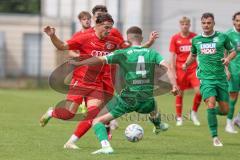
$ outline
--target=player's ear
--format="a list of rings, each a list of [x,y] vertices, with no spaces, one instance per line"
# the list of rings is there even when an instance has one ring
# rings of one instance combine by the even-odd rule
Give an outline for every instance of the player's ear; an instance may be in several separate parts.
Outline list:
[[[141,43],[143,40],[143,36],[140,37]]]

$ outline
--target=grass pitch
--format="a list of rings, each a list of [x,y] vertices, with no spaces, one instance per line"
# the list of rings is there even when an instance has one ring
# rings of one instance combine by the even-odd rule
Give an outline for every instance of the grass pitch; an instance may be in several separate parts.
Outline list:
[[[92,130],[91,130],[76,144],[82,149],[78,150],[67,150],[63,149],[63,145],[72,133],[77,123],[75,122],[56,120],[52,119],[48,125],[44,128],[40,127],[38,122],[40,117],[49,107],[54,105],[66,96],[50,90],[0,90],[0,160],[81,160],[107,159],[116,160],[147,160],[200,160],[204,159],[209,160],[232,160],[240,158],[240,133],[235,135],[228,134],[224,132],[225,121],[225,117],[218,117],[219,123],[219,134],[225,146],[221,148],[213,148],[206,120],[206,112],[203,103],[199,110],[199,118],[201,122],[201,127],[193,126],[192,122],[188,119],[188,114],[192,101],[193,95],[191,91],[186,93],[184,99],[184,115],[186,119],[182,127],[176,127],[174,119],[174,97],[169,95],[165,95],[157,98],[159,108],[162,114],[162,119],[171,125],[168,131],[155,136],[152,132],[153,126],[144,115],[131,114],[118,119],[120,125],[120,129],[113,131],[113,139],[111,143],[116,152],[111,155],[91,155],[90,153],[100,148],[100,146]],[[127,125],[133,123],[138,123],[143,127],[145,132],[143,140],[137,143],[132,143],[127,141],[124,136],[124,130]],[[239,102],[237,105],[237,111],[239,111]]]

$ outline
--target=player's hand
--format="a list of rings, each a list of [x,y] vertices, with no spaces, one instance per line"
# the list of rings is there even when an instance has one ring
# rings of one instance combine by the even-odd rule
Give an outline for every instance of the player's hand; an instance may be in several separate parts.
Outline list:
[[[173,85],[171,92],[174,96],[179,95],[180,94],[180,90],[178,86],[177,85]]]
[[[182,66],[182,70],[185,71],[187,70],[187,66],[185,62]]]
[[[222,58],[221,60],[224,65],[228,66],[228,65],[230,62],[229,58],[227,56],[226,58]]]
[[[49,36],[53,36],[55,33],[55,28],[48,26],[44,28],[44,32]]]
[[[149,37],[149,41],[154,42],[158,37],[159,39],[159,33],[156,31],[152,31],[154,32],[151,32]]]

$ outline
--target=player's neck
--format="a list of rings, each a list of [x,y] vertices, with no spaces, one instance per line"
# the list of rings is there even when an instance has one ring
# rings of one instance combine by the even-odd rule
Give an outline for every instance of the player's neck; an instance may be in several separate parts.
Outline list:
[[[137,42],[133,42],[135,41],[131,42],[131,46],[141,46],[141,43]]]
[[[239,33],[240,33],[240,29],[237,29],[234,25],[234,30]]]
[[[185,38],[186,36],[187,38],[190,34],[190,32],[180,32],[180,35]]]
[[[202,36],[206,37],[209,37],[215,34],[215,31],[213,30],[209,32],[204,32],[203,31]]]

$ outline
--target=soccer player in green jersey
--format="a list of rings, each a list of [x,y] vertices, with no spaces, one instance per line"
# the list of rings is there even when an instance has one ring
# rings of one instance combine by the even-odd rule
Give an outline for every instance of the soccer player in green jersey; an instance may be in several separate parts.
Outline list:
[[[86,65],[95,65],[104,63],[113,64],[118,64],[123,71],[124,78],[126,82],[126,87],[122,90],[120,95],[116,97],[116,102],[110,111],[98,117],[93,120],[93,126],[95,133],[101,144],[102,148],[92,153],[93,154],[98,154],[102,153],[105,154],[112,153],[113,150],[109,143],[106,130],[104,124],[127,113],[135,111],[139,113],[150,114],[149,118],[154,125],[154,129],[153,132],[157,135],[160,131],[164,131],[168,129],[168,124],[161,122],[160,115],[157,111],[155,102],[153,94],[154,88],[154,80],[154,76],[155,65],[159,65],[168,68],[167,72],[172,86],[172,93],[176,95],[179,91],[175,80],[171,70],[169,66],[158,52],[153,49],[141,47],[142,37],[142,30],[138,27],[130,27],[127,31],[127,39],[131,42],[132,46],[126,49],[114,51],[114,53],[103,57],[94,57],[90,59],[80,62],[73,62],[75,61],[69,62],[77,66]]]
[[[198,63],[197,76],[200,80],[200,91],[207,107],[207,116],[209,128],[213,139],[213,146],[224,146],[221,142],[218,137],[217,128],[217,115],[226,115],[229,110],[228,100],[229,102],[228,85],[225,70],[225,66],[227,66],[231,60],[237,55],[232,45],[228,36],[220,32],[214,30],[215,21],[214,20],[214,15],[211,13],[204,13],[201,18],[201,25],[204,33],[193,38],[192,43],[191,53],[186,61],[183,65],[183,71],[197,58]],[[224,56],[225,49],[230,53],[226,56]],[[216,101],[217,101],[220,106],[216,107]]]
[[[232,121],[233,118],[235,105],[237,101],[238,97],[238,93],[240,90],[240,12],[238,12],[234,14],[232,18],[233,22],[233,28],[229,29],[226,33],[234,46],[237,54],[235,58],[231,61],[228,68],[229,68],[230,74],[229,87],[229,93],[230,97],[229,104],[230,109],[228,114],[227,117],[227,124],[225,130],[230,133],[238,133],[234,128]],[[233,123],[239,127],[240,127],[240,112],[239,112],[237,117],[235,118],[234,119]]]

